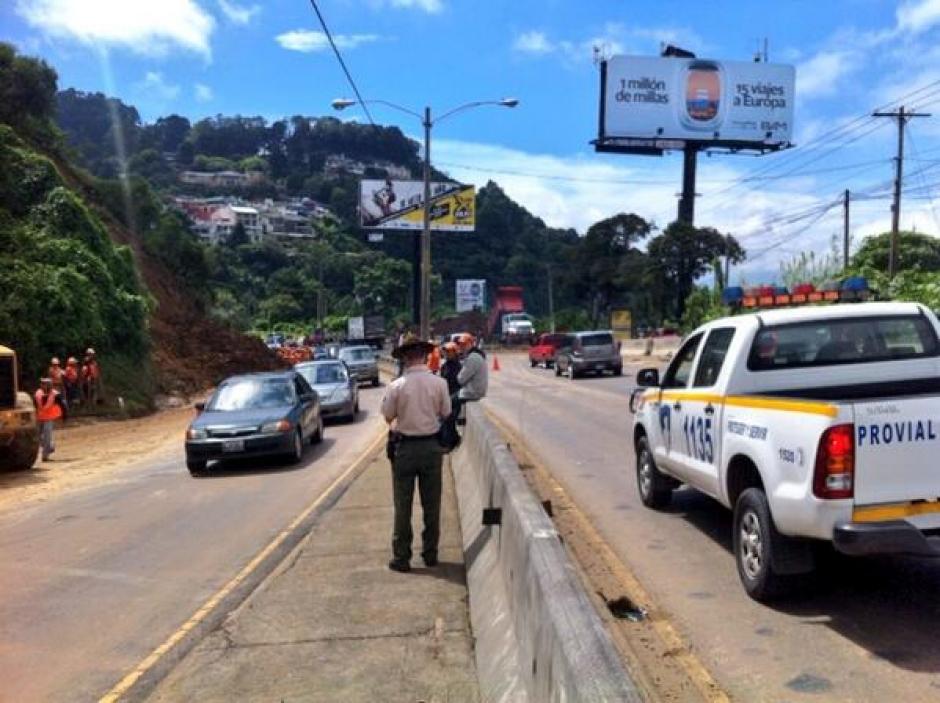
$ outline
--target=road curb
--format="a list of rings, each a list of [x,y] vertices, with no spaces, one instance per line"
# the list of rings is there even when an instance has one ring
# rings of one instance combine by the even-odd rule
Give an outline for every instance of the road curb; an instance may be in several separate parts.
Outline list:
[[[99,699],[99,703],[133,702],[145,700],[173,668],[204,638],[222,624],[229,614],[236,610],[284,561],[308,535],[323,515],[331,509],[372,462],[384,445],[385,432],[379,432],[369,443],[368,448],[280,533],[242,568],[237,575],[218,591],[166,640]]]

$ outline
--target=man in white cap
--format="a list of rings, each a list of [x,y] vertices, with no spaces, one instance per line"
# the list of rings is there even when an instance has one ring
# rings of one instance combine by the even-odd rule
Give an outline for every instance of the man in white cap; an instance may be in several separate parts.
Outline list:
[[[96,353],[94,349],[89,347],[86,351],[84,360],[81,371],[83,398],[86,405],[93,410],[97,404],[100,390],[101,380],[101,372],[99,364],[96,357]]]
[[[34,398],[37,410],[37,417],[40,433],[41,459],[46,462],[55,451],[53,431],[55,422],[66,417],[66,407],[62,395],[54,389],[52,379],[48,377],[43,377],[40,382],[40,387],[36,392]]]

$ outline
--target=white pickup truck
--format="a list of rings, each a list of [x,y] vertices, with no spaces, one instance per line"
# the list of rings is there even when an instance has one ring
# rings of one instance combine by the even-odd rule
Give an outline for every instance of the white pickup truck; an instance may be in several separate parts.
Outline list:
[[[720,319],[702,326],[687,337],[661,378],[657,369],[640,370],[632,398],[638,491],[646,507],[663,508],[682,483],[707,494],[734,511],[733,544],[739,576],[749,596],[764,601],[786,593],[797,575],[813,570],[820,540],[830,541],[838,551],[852,555],[895,553],[940,556],[940,325],[932,312],[914,303],[864,303],[771,310]]]

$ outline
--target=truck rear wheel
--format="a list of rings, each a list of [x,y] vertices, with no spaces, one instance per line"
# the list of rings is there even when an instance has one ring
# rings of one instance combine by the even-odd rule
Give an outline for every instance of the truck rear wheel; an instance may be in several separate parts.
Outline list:
[[[657,468],[646,437],[641,437],[637,443],[636,456],[637,486],[641,501],[646,507],[654,509],[661,509],[667,506],[671,501],[674,485],[672,481],[661,473]]]
[[[26,471],[33,467],[38,457],[39,449],[39,441],[38,432],[34,432],[27,435],[19,435],[8,447],[5,454],[0,460],[0,468],[12,471]]]
[[[773,569],[776,545],[783,545],[788,538],[780,534],[775,527],[766,496],[760,488],[748,488],[741,493],[735,505],[733,525],[733,545],[738,573],[745,590],[750,597],[760,602],[770,601],[786,595],[792,590],[794,583],[792,576],[779,574]]]

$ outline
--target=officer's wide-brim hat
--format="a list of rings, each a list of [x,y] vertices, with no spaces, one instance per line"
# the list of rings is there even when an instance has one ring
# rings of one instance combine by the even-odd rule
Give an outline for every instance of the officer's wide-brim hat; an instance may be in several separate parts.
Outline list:
[[[434,347],[434,345],[413,335],[410,335],[405,338],[400,346],[393,350],[392,357],[396,359],[400,359],[404,356],[413,352],[419,351],[425,354],[430,354]]]

